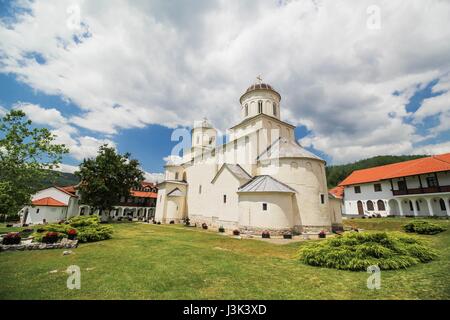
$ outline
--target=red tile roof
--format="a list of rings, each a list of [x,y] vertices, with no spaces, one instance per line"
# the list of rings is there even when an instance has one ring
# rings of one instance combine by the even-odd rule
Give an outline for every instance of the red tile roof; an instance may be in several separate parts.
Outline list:
[[[38,200],[33,200],[32,203],[35,206],[45,206],[62,207],[66,207],[67,205],[51,197],[44,197],[46,198],[36,199]]]
[[[145,198],[157,198],[157,193],[153,192],[139,191],[132,190],[131,192],[131,196]]]
[[[75,189],[74,186],[60,187],[55,186],[55,188],[71,196],[76,197],[77,197],[75,193]],[[73,189],[73,193],[72,191]]]
[[[343,186],[366,183],[389,179],[415,175],[445,171],[450,171],[450,153],[428,157],[397,163],[360,170],[356,170],[340,183],[339,186]]]
[[[332,195],[336,198],[341,199],[343,199],[344,193],[344,186],[337,186],[337,187],[330,189],[329,192]]]

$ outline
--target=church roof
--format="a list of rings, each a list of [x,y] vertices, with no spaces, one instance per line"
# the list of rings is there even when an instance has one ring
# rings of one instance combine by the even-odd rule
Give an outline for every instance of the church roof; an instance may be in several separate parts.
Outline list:
[[[32,205],[35,206],[47,206],[60,207],[64,207],[68,206],[66,204],[55,199],[51,197],[44,197],[46,198],[37,199],[32,201]]]
[[[257,160],[264,160],[284,158],[308,158],[325,161],[311,152],[305,149],[295,140],[293,140],[281,137],[273,143],[263,152],[257,157]]]
[[[227,168],[237,179],[242,180],[248,181],[248,180],[252,179],[252,176],[245,171],[240,165],[236,164],[230,164],[224,163],[212,180],[211,183],[213,183],[224,169]]]
[[[281,99],[281,95],[270,85],[265,83],[255,83],[248,87],[248,88],[245,93],[241,96],[240,100],[242,103],[242,97],[248,93],[253,91],[260,90],[269,90],[273,92],[277,95],[278,95],[279,99]]]
[[[168,196],[172,196],[179,197],[184,196],[183,192],[178,188],[176,188],[174,189],[166,195]]]
[[[238,190],[238,192],[276,192],[293,193],[297,193],[294,189],[272,177],[268,175],[260,175],[262,176],[257,176],[245,184],[241,186]]]

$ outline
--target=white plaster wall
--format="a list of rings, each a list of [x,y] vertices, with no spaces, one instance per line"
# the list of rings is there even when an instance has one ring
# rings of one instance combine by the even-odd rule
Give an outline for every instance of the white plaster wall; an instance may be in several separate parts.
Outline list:
[[[240,227],[248,227],[274,229],[286,229],[294,227],[294,220],[292,206],[292,194],[284,193],[239,193],[239,223]],[[263,203],[267,203],[267,211],[263,211]]]
[[[59,190],[53,187],[51,187],[46,189],[39,191],[32,196],[32,201],[37,200],[43,198],[50,197],[63,203],[67,205],[69,204],[69,199],[72,197],[66,193]]]
[[[283,158],[268,164],[261,163],[258,169],[260,175],[267,174],[272,176],[297,191],[295,195],[295,202],[293,206],[294,215],[296,218],[295,224],[311,227],[331,227],[331,221],[330,212],[328,204],[328,192],[326,180],[324,163],[320,160],[299,158]],[[320,195],[324,194],[324,202],[322,205]]]
[[[361,200],[363,204],[364,214],[380,214],[384,216],[388,214],[388,201],[393,198],[390,182],[388,181],[380,181],[371,183],[348,186],[345,187],[344,192],[344,198],[345,210],[346,214],[351,215],[358,215],[357,201]],[[378,199],[384,201],[386,210],[384,211],[378,209],[377,203]],[[370,200],[374,202],[374,211],[367,211],[367,201]],[[382,191],[378,192],[374,192],[374,184],[378,183],[382,184],[381,185]],[[360,186],[361,193],[355,193],[354,186]]]
[[[45,218],[47,223],[53,223],[61,221],[66,219],[67,207],[59,207],[41,206],[37,206],[33,207],[29,206],[23,209],[28,209],[28,215],[26,223],[31,224],[42,224]]]

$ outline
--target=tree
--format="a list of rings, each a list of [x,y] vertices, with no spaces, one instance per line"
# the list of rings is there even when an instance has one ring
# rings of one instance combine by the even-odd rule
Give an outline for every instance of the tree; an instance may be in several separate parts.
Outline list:
[[[23,206],[31,204],[31,195],[36,191],[40,181],[46,177],[49,171],[57,166],[62,161],[62,155],[69,151],[63,144],[54,144],[55,136],[46,128],[32,128],[32,121],[26,119],[26,114],[20,110],[12,110],[0,119],[0,214],[15,215]]]
[[[81,181],[78,189],[83,203],[90,205],[95,210],[99,210],[100,212],[109,211],[120,202],[122,197],[129,198],[131,189],[139,187],[144,179],[144,174],[140,169],[139,160],[131,159],[129,153],[122,155],[117,153],[114,148],[109,147],[103,144],[99,149],[98,155],[94,158],[84,159],[75,175],[79,177]]]

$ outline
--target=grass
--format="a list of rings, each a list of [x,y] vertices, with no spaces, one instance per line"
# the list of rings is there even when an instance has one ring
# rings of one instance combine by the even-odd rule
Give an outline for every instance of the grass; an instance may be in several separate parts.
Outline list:
[[[286,245],[278,245],[256,240],[239,240],[223,236],[213,232],[173,225],[149,225],[137,223],[113,224],[114,230],[113,238],[106,241],[82,244],[70,255],[62,256],[62,250],[54,250],[0,253],[0,299],[450,299],[450,231],[431,236],[415,236],[426,242],[439,253],[439,258],[429,263],[415,265],[405,270],[381,271],[381,290],[369,290],[366,286],[368,273],[338,270],[309,266],[298,261],[297,252],[302,243],[293,243]],[[360,228],[371,230],[399,230],[409,219],[388,218],[364,220],[357,219],[345,222]],[[69,265],[78,265],[81,269],[81,290],[70,290],[66,288],[67,275],[64,271]],[[449,227],[448,220],[434,222]],[[59,270],[55,273],[48,273],[52,270]]]

